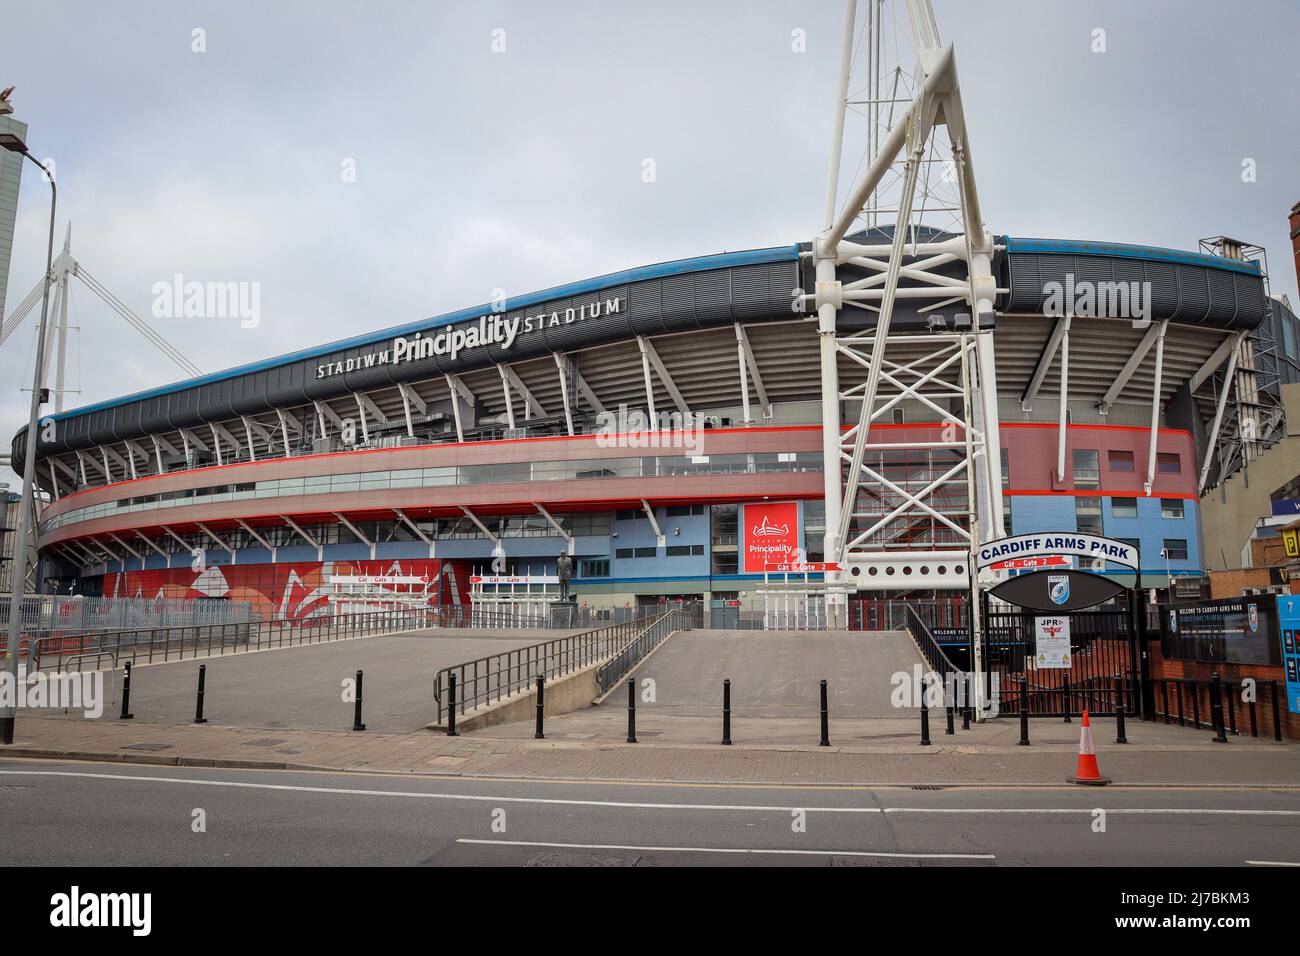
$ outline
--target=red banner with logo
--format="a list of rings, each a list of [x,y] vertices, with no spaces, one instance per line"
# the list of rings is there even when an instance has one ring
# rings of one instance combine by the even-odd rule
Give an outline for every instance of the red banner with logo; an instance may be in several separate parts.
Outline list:
[[[429,605],[468,603],[468,568],[436,559],[393,559],[237,565],[212,565],[200,571],[189,568],[156,569],[104,574],[104,596],[152,599],[220,599],[250,603],[256,613],[264,617],[303,619],[328,612],[330,599],[346,600],[347,593],[381,597],[385,591],[408,596],[417,594]]]
[[[741,511],[742,528],[743,568],[744,573],[762,573],[768,565],[797,561],[799,548],[798,502],[777,502],[748,504],[743,505]]]

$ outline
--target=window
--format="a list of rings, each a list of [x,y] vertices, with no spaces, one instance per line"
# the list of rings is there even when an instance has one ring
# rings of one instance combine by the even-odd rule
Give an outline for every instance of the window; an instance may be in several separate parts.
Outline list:
[[[1135,460],[1133,451],[1109,450],[1107,454],[1108,468],[1111,472],[1134,472],[1135,468]]]
[[[711,573],[715,575],[733,575],[738,573],[738,553],[734,550],[728,551],[714,550],[712,554]]]
[[[616,520],[621,521],[630,521],[645,518],[644,512],[638,509],[627,509],[625,510],[619,510],[616,515]]]
[[[905,423],[905,412],[903,408],[896,407],[892,411],[893,424],[901,424]]]
[[[658,550],[654,547],[636,547],[634,548],[617,548],[615,554],[616,558],[622,560],[638,558],[655,558]]]
[[[1179,453],[1157,453],[1157,469],[1159,474],[1181,474],[1181,459]]]
[[[1118,538],[1117,540],[1131,547],[1140,553],[1141,548],[1139,539],[1131,538]]]
[[[1094,449],[1074,449],[1072,453],[1074,481],[1076,488],[1085,488],[1094,489],[1100,487],[1099,452]]]
[[[669,557],[704,556],[704,547],[701,543],[694,545],[682,545],[668,546],[665,554]]]
[[[1000,450],[1001,468],[1001,477],[1004,488],[1010,485],[1009,471],[1009,449],[1004,447]]]
[[[1188,547],[1186,539],[1163,539],[1163,545],[1165,552],[1165,557],[1169,560],[1188,560]]]
[[[1180,519],[1184,518],[1184,501],[1181,499],[1160,499],[1161,518]]]
[[[1101,535],[1103,532],[1101,498],[1096,496],[1077,496],[1075,500],[1076,520],[1076,531]]]
[[[686,505],[669,506],[666,510],[666,517],[700,516],[704,514],[704,505],[700,504]]]
[[[603,577],[608,577],[610,572],[610,565],[608,559],[593,559],[589,560],[582,560],[579,564],[579,576],[596,578]]]
[[[738,536],[738,506],[734,504],[712,505],[710,509],[711,527],[711,573],[715,575],[737,574],[739,563],[737,542]]]
[[[1112,516],[1115,518],[1134,518],[1138,517],[1137,501],[1136,497],[1114,497],[1112,500]]]

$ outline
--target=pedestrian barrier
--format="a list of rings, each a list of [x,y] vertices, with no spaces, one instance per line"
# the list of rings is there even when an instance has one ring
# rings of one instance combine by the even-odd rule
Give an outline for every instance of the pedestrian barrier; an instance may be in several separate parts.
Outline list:
[[[1253,682],[1252,693],[1244,694],[1245,700],[1239,700],[1237,684],[1225,682],[1216,671],[1209,679],[1179,678],[1155,678],[1152,683],[1158,686],[1158,693],[1153,693],[1158,705],[1152,719],[1168,725],[1176,719],[1179,726],[1212,730],[1216,742],[1227,743],[1232,736],[1244,736],[1248,731],[1239,728],[1238,705],[1243,705],[1249,726],[1248,735],[1257,739],[1260,735],[1258,701],[1260,693],[1267,692],[1272,716],[1274,741],[1283,742],[1282,707],[1277,680]],[[1202,722],[1202,713],[1209,713],[1209,725]],[[1206,706],[1202,709],[1203,698]]]
[[[111,657],[115,663],[124,657],[138,664],[212,656],[414,630],[438,628],[546,628],[546,621],[507,612],[487,612],[467,605],[449,606],[407,607],[359,611],[339,611],[306,618],[278,618],[243,622],[172,627],[147,627],[58,636],[33,641],[29,647],[31,671],[47,667],[62,671],[68,663],[89,658]]]
[[[628,668],[671,630],[677,611],[667,611],[516,649],[441,668],[433,676],[433,696],[439,725],[450,710],[450,678],[455,675],[457,688],[456,709],[461,716],[474,709],[506,698],[528,687],[538,675],[553,679],[602,661],[608,662],[600,673],[606,676],[600,688],[606,690],[625,674]],[[636,646],[637,639],[645,637],[648,642]]]
[[[359,669],[356,672],[356,679],[354,709],[353,731],[364,731],[366,727],[362,720],[363,698],[363,670]]]

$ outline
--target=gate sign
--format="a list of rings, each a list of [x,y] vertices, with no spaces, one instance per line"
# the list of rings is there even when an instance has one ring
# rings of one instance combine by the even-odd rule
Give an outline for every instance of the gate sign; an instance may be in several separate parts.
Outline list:
[[[1073,557],[1062,555],[1048,555],[1042,556],[1015,558],[996,562],[990,566],[994,570],[1033,570],[1045,568],[1064,567],[1073,567]]]
[[[1035,617],[1035,646],[1034,659],[1037,669],[1070,669],[1071,664],[1070,620],[1067,616],[1060,617]]]
[[[1059,613],[1084,609],[1105,602],[1126,590],[1119,582],[1097,574],[1070,569],[1034,571],[1014,576],[990,589],[989,593],[1000,599],[1029,609]]]
[[[1138,548],[1118,540],[1081,532],[1064,533],[1044,532],[1006,537],[985,543],[977,551],[977,567],[981,569],[1008,559],[1052,555],[1071,555],[1112,561],[1134,569],[1139,567]]]

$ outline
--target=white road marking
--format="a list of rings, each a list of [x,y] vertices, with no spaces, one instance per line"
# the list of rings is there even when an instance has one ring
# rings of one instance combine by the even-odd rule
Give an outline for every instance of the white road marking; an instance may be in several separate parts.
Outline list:
[[[1300,862],[1272,861],[1246,860],[1245,863],[1249,865],[1264,866],[1291,867],[1300,867]]]
[[[1102,809],[1109,814],[1205,815],[1292,816],[1300,816],[1300,810],[1225,809],[1211,808],[1113,808],[1109,807],[1069,808],[932,808],[910,807],[886,807],[883,812],[889,813],[943,814],[1092,814],[1095,809]]]
[[[785,849],[700,847],[567,843],[501,840],[469,839],[462,838],[455,841],[461,844],[566,849],[599,850],[618,850],[648,852],[681,852],[739,854],[823,856],[871,857],[876,858],[991,860],[996,859],[994,854],[927,853],[883,852],[847,850]]]
[[[969,807],[934,808],[918,807],[854,807],[610,801],[589,799],[574,799],[307,786],[256,782],[93,772],[38,770],[0,770],[0,776],[85,778],[113,781],[157,783],[237,789],[417,799],[567,806],[607,807],[616,809],[691,810],[788,813],[795,810],[812,813],[850,814],[1020,815],[1090,815],[1095,807],[1068,808],[1033,807],[991,808]],[[1300,810],[1231,809],[1221,808],[1103,808],[1109,814],[1263,816],[1298,817]]]
[[[787,813],[796,809],[812,812],[864,814],[878,814],[883,811],[877,807],[813,807],[719,804],[655,803],[465,794],[365,789],[319,787],[235,781],[162,777],[128,774],[90,773],[63,771],[0,770],[0,775],[67,777],[221,787],[237,789],[264,790],[358,796],[375,796],[458,801],[574,806],[607,807],[625,809],[714,810],[741,812],[770,812]]]

